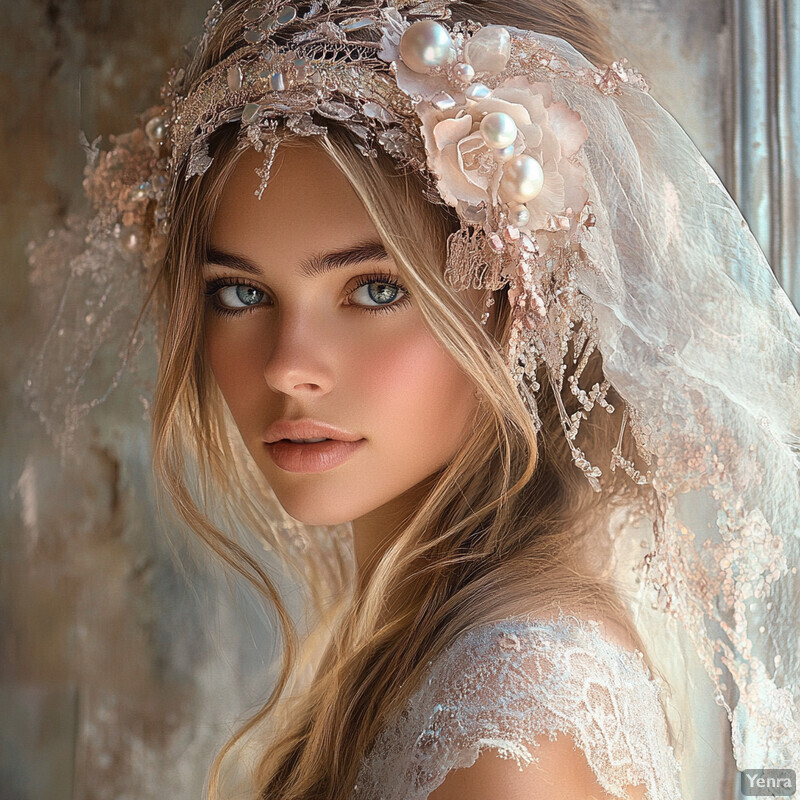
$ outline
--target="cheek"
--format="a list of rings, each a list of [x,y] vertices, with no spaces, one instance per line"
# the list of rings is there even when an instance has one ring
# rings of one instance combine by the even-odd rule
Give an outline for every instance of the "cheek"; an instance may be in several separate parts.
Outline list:
[[[400,440],[399,447],[414,448],[417,453],[428,450],[433,454],[451,448],[452,443],[459,440],[478,402],[475,396],[475,387],[421,321],[392,345],[375,346],[373,352],[365,354],[359,361],[370,366],[363,371],[360,381],[364,398],[373,397],[373,412],[382,415]]]
[[[258,350],[264,347],[264,337],[258,335],[254,325],[250,332],[247,326],[225,324],[211,313],[207,311],[205,325],[205,350],[209,365],[221,392],[235,420],[240,427],[247,422],[247,409],[257,408],[257,399],[264,393],[265,387],[261,365],[263,360]]]

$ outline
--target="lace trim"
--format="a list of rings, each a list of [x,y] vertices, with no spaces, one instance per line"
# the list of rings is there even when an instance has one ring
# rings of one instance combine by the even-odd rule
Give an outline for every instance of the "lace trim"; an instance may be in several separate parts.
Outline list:
[[[404,710],[390,721],[362,762],[352,797],[388,800],[423,800],[440,785],[451,770],[472,766],[482,751],[495,749],[503,758],[514,758],[520,769],[538,760],[534,752],[538,739],[568,734],[583,752],[601,787],[613,797],[628,799],[624,786],[646,785],[644,800],[681,800],[678,776],[680,766],[668,741],[666,722],[660,699],[663,686],[643,662],[639,650],[631,652],[603,637],[598,621],[584,620],[562,613],[554,620],[515,618],[484,624],[462,635],[432,666]]]

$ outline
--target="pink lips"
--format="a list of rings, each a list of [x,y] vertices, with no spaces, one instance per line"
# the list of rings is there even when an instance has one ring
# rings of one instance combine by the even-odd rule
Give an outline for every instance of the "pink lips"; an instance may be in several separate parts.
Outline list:
[[[272,424],[264,434],[263,439],[272,460],[279,468],[289,472],[314,473],[326,471],[344,462],[361,447],[365,440],[349,432],[315,420],[302,419],[300,420],[280,420]],[[302,439],[324,439],[325,441],[300,443],[291,441]]]
[[[276,465],[280,468],[289,472],[314,473],[326,471],[346,461],[363,443],[364,439],[354,442],[347,442],[335,440],[327,440],[323,442],[298,444],[283,440],[267,445],[268,452]]]

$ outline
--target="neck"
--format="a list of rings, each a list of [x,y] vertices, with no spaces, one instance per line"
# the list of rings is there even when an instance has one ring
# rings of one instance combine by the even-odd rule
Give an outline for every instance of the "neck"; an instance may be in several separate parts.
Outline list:
[[[354,543],[357,576],[358,594],[363,593],[376,567],[388,548],[402,532],[426,497],[435,482],[436,475],[432,475],[389,502],[353,521]]]

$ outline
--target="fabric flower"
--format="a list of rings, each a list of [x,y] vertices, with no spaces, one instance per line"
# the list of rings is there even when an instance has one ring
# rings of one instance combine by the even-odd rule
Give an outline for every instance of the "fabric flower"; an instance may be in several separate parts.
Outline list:
[[[484,142],[479,129],[482,118],[490,112],[504,112],[516,122],[518,132],[513,155],[525,153],[537,159],[544,170],[544,186],[539,195],[525,204],[530,214],[530,220],[523,228],[533,231],[545,228],[552,216],[563,216],[568,208],[576,216],[589,198],[583,186],[583,169],[571,161],[589,134],[578,113],[562,103],[553,101],[551,86],[545,83],[530,83],[523,75],[506,80],[486,98],[478,101],[467,101],[463,94],[454,97],[456,105],[447,111],[436,109],[429,96],[420,97],[416,110],[422,124],[421,129],[427,152],[429,166],[438,178],[438,188],[444,200],[455,208],[459,201],[473,205],[499,203],[498,189],[502,175],[502,165],[496,159],[493,151]]]

